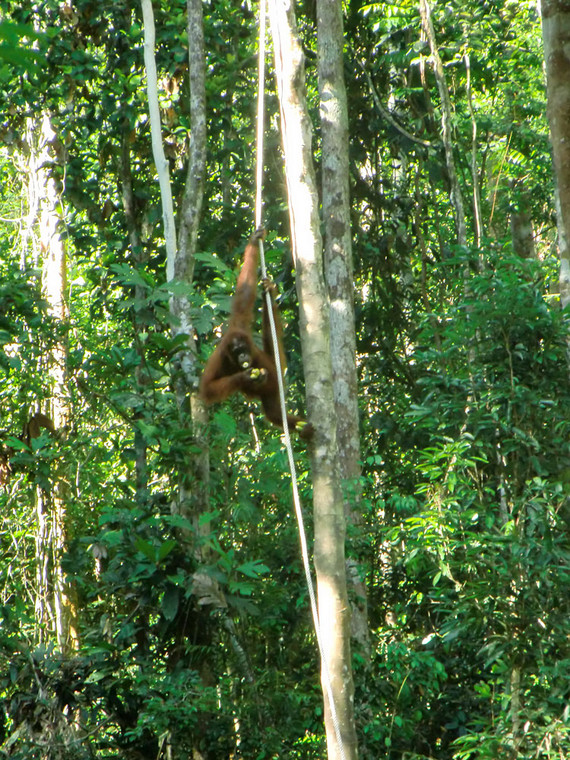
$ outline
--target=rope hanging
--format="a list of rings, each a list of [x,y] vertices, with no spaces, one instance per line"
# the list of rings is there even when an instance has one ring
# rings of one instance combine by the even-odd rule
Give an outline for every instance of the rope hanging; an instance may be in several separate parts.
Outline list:
[[[298,526],[302,557],[314,626],[321,662],[322,672],[337,743],[341,760],[346,760],[339,722],[334,699],[330,673],[325,655],[314,585],[311,573],[309,554],[300,498],[295,463],[287,417],[283,376],[270,292],[265,295],[278,381],[283,428],[283,436],[289,464],[293,499]],[[260,5],[258,59],[257,131],[256,144],[256,186],[255,219],[256,228],[262,224],[262,207],[264,112],[266,29],[266,0],[261,0]],[[267,277],[264,253],[263,240],[259,240],[259,247],[261,272],[263,280]]]

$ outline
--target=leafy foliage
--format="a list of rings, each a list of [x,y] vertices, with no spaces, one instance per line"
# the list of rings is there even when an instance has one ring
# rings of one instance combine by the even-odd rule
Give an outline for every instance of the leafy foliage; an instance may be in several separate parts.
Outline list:
[[[209,507],[200,513],[172,510],[181,482],[193,496],[202,476],[194,466],[205,444],[188,411],[176,404],[179,339],[171,338],[170,295],[188,298],[201,362],[226,316],[241,250],[252,223],[256,23],[250,4],[223,1],[204,5],[208,76],[208,180],[193,283],[165,283],[161,212],[150,147],[139,4],[128,1],[8,3],[0,31],[0,163],[3,173],[0,224],[1,531],[0,732],[2,756],[13,758],[187,757],[320,758],[325,753],[315,648],[283,454],[277,440],[237,398],[212,411],[209,424]],[[536,3],[502,0],[432,3],[434,25],[452,99],[455,158],[466,208],[470,250],[457,247],[442,140],[440,105],[415,0],[346,4],[345,76],[349,95],[351,178],[363,455],[362,523],[349,526],[349,552],[367,580],[371,656],[355,650],[359,755],[365,759],[564,758],[568,744],[568,540],[569,408],[566,317],[556,306],[557,261],[553,260],[552,183]],[[38,265],[17,233],[22,214],[30,122],[48,112],[58,139],[53,171],[61,195],[69,260],[69,324],[63,328],[46,314]],[[171,0],[155,5],[163,133],[177,205],[182,197],[191,128],[188,105],[186,2]],[[270,237],[269,264],[283,289],[292,406],[298,399],[300,369],[275,92],[267,93],[265,210]],[[65,485],[67,545],[62,560],[80,644],[70,653],[56,645],[51,598],[38,600],[41,506],[62,481]],[[67,345],[67,386],[72,414],[68,429],[25,440],[25,425],[51,394],[45,356],[55,343]],[[312,119],[318,127],[315,5],[299,4]],[[515,256],[511,227],[525,212],[531,220],[534,257]],[[310,479],[302,450],[298,466],[304,502],[310,500]],[[483,227],[478,236],[470,199],[480,190]],[[49,575],[57,558],[45,555]]]

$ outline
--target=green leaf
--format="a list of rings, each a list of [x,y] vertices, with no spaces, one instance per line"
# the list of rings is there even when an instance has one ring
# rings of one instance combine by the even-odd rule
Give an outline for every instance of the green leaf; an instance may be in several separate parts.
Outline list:
[[[146,541],[141,538],[137,538],[135,542],[135,546],[137,550],[145,556],[150,562],[154,563],[156,560],[156,552],[155,548],[152,543]]]
[[[161,603],[161,610],[164,617],[167,621],[172,621],[175,617],[179,609],[180,595],[179,589],[175,586],[170,586],[164,594]]]
[[[161,561],[165,559],[173,550],[177,546],[178,542],[174,540],[168,540],[163,542],[159,548],[158,553],[158,560]]]
[[[237,571],[248,577],[253,578],[258,578],[259,576],[269,572],[269,568],[257,560],[245,563],[237,567]]]

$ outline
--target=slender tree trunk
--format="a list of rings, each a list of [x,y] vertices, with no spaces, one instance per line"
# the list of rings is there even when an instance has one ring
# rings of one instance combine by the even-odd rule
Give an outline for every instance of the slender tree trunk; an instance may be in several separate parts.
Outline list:
[[[163,151],[158,103],[156,66],[154,58],[154,19],[151,0],[142,0],[145,30],[145,64],[148,78],[147,87],[153,142],[153,152],[160,182],[167,250],[167,281],[176,280],[190,285],[193,277],[194,261],[204,190],[206,159],[205,53],[201,2],[197,0],[187,0],[187,16],[189,47],[190,111],[192,129],[187,177],[179,224],[179,233],[177,245],[168,167]],[[192,458],[187,470],[179,472],[179,491],[176,509],[194,521],[197,531],[205,532],[209,526],[200,525],[199,517],[208,507],[209,458],[205,434],[206,412],[196,393],[197,379],[195,336],[188,298],[173,292],[170,302],[174,337],[185,336],[184,342],[180,347],[174,364],[174,383],[181,425],[186,426],[192,422],[196,442],[200,445],[201,453]],[[190,396],[190,410],[187,402]]]
[[[530,259],[534,258],[536,254],[534,242],[534,231],[528,191],[523,187],[512,184],[512,193],[513,198],[510,213],[510,223],[513,251],[518,257]]]
[[[349,616],[344,549],[345,521],[336,438],[335,411],[332,377],[329,313],[324,283],[318,200],[311,150],[311,124],[307,110],[304,83],[304,62],[292,7],[283,0],[272,0],[269,5],[280,105],[293,246],[295,254],[297,289],[299,298],[301,337],[307,394],[308,417],[316,429],[311,455],[313,483],[315,569],[317,577],[318,609],[325,662],[323,673],[325,700],[325,720],[329,760],[358,757],[353,712],[353,689],[350,646]],[[342,746],[338,743],[326,687],[328,669]]]
[[[154,13],[151,0],[141,0],[144,28],[144,57],[147,81],[147,91],[151,129],[152,149],[160,187],[162,206],[165,244],[167,256],[167,278],[170,282],[174,275],[176,255],[176,232],[174,220],[173,202],[169,171],[169,165],[165,155],[162,139],[156,64],[154,53],[155,35]]]
[[[547,85],[548,116],[550,127],[557,196],[557,215],[558,243],[560,255],[560,291],[562,306],[566,307],[570,302],[570,3],[566,0],[542,0],[542,25]]]
[[[49,115],[44,113],[32,131],[33,137],[30,149],[35,155],[36,169],[35,186],[38,194],[33,203],[37,211],[37,247],[42,258],[43,291],[47,302],[49,314],[61,327],[60,336],[65,334],[64,326],[68,322],[66,255],[64,238],[62,234],[61,201],[60,190],[51,168],[55,164],[61,163],[63,149],[53,128]],[[42,546],[42,552],[38,559],[42,578],[46,581],[45,564],[45,531],[51,511],[51,529],[49,533],[51,540],[51,577],[55,631],[58,644],[61,649],[78,648],[75,606],[72,601],[72,592],[65,580],[61,564],[66,545],[66,511],[67,493],[63,462],[59,461],[50,494],[43,493],[38,499],[38,546]],[[47,366],[51,387],[50,407],[48,414],[61,438],[68,427],[70,416],[69,395],[67,385],[67,344],[62,336],[50,349]]]
[[[175,278],[190,285],[193,279],[198,232],[200,224],[205,182],[207,141],[205,76],[206,72],[202,8],[201,0],[187,0],[187,17],[189,48],[190,115],[191,125],[190,151],[185,189],[179,223],[178,249],[175,264]],[[195,440],[200,450],[191,460],[188,473],[183,474],[180,503],[188,509],[191,500],[190,516],[193,521],[197,537],[209,533],[209,523],[202,523],[199,517],[209,510],[209,453],[206,429],[208,417],[206,409],[197,392],[197,375],[195,334],[190,315],[190,305],[186,297],[172,296],[173,335],[187,335],[185,344],[178,353],[175,364],[176,392],[181,420],[186,416],[186,399],[190,399],[190,417]],[[198,547],[197,556],[202,557],[203,549]]]
[[[40,131],[36,120],[29,118],[26,124],[25,140],[27,148],[22,154],[21,174],[27,178],[26,189],[26,211],[21,234],[20,267],[24,271],[30,261],[33,267],[37,268],[41,260],[40,240],[37,231],[37,223],[39,216],[40,201],[43,196],[43,174],[41,170],[42,160],[40,153],[41,140],[39,137]],[[35,528],[35,620],[37,641],[44,643],[51,628],[55,629],[53,607],[50,591],[50,541],[49,508],[46,495],[40,487],[36,485],[35,500],[36,523]]]
[[[200,0],[187,0],[188,38],[190,42],[189,53],[190,109],[191,128],[190,151],[185,190],[182,206],[182,212],[179,225],[178,255],[175,267],[175,275],[177,279],[192,283],[196,247],[202,207],[205,181],[207,138],[206,113],[205,62],[205,51],[203,27],[202,6]],[[187,334],[193,334],[192,326],[187,324]],[[185,311],[187,316],[187,301]]]
[[[475,232],[474,242],[475,248],[479,248],[483,233],[483,229],[479,175],[477,159],[478,142],[477,129],[477,122],[473,105],[471,81],[471,75],[470,56],[466,53],[464,57],[466,72],[466,90],[467,100],[472,126],[471,165],[471,169],[473,188],[473,213]]]
[[[324,233],[324,267],[330,310],[331,354],[338,452],[347,519],[356,524],[360,522],[360,448],[358,406],[358,384],[356,368],[356,343],[353,293],[354,289],[350,216],[349,164],[348,145],[348,111],[343,66],[343,25],[341,0],[317,0],[318,38],[318,62],[322,148],[322,202]],[[362,651],[369,654],[368,622],[366,590],[356,565],[348,567],[348,580],[353,587],[356,603],[352,607],[352,632]]]
[[[348,113],[343,68],[343,24],[340,0],[317,0],[318,26],[318,63],[322,141],[322,199],[324,234],[324,265],[330,305],[331,345],[334,396],[337,415],[337,438],[341,459],[341,473],[344,480],[357,481],[360,475],[360,445],[358,425],[358,414],[352,252],[350,217],[348,139]]]
[[[44,644],[54,619],[53,606],[49,593],[49,560],[50,554],[49,531],[49,510],[44,493],[40,487],[36,486],[35,500],[36,522],[35,549],[36,553],[35,560],[35,578],[36,584],[34,609],[37,641]]]
[[[131,163],[131,156],[128,137],[128,132],[126,128],[122,139],[120,173],[122,203],[125,216],[132,256],[137,267],[144,267],[145,261],[139,220],[137,219],[135,199],[132,180]],[[144,349],[139,340],[135,342],[136,348],[140,361],[135,370],[135,377],[138,393],[140,397],[139,408],[134,410],[135,425],[134,434],[136,496],[139,503],[143,503],[147,498],[148,477],[146,440],[137,422],[144,414],[144,405],[145,389],[147,385],[147,374],[145,370]],[[145,330],[145,326],[137,322],[137,310],[134,314],[134,331],[137,336]],[[135,285],[135,300],[139,302],[144,296],[144,289],[139,285]]]
[[[429,0],[420,0],[420,12],[423,28],[429,43],[435,76],[441,102],[442,118],[442,136],[446,159],[446,164],[450,185],[450,195],[455,214],[457,241],[463,247],[467,247],[467,236],[463,197],[457,174],[453,152],[452,119],[451,102],[443,65],[439,53],[432,21]]]

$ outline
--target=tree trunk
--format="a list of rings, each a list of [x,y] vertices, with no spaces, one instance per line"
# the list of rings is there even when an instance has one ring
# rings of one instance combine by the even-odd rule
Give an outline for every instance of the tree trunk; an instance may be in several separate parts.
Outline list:
[[[135,200],[132,181],[131,156],[128,130],[125,128],[122,138],[120,168],[121,196],[133,259],[135,266],[143,268],[146,264],[139,221],[137,217]],[[136,339],[135,344],[137,352],[141,360],[135,370],[135,377],[137,389],[140,399],[138,406],[134,411],[135,424],[134,429],[135,473],[136,496],[138,503],[143,503],[147,498],[148,474],[146,441],[138,422],[144,415],[144,399],[147,382],[146,363],[144,359],[145,347]],[[146,326],[140,323],[137,310],[134,309],[134,327],[136,336],[144,332]],[[134,288],[135,300],[140,303],[145,294],[142,286],[137,284]]]
[[[142,0],[145,36],[145,61],[153,151],[160,184],[167,255],[167,281],[176,280],[190,285],[193,277],[195,251],[203,198],[206,158],[205,57],[201,3],[197,0],[187,0],[187,16],[189,47],[190,113],[192,128],[188,169],[179,227],[179,237],[177,245],[169,174],[162,143],[160,114],[158,102],[156,65],[154,55],[154,18],[151,0]],[[207,526],[198,527],[200,514],[207,510],[209,465],[207,445],[204,434],[206,415],[203,406],[196,393],[197,381],[195,346],[195,335],[188,298],[173,291],[170,301],[174,337],[185,336],[184,344],[179,348],[174,367],[174,382],[181,427],[193,420],[195,439],[200,445],[201,453],[191,461],[187,470],[179,471],[179,492],[174,508],[195,522],[196,532],[206,530]],[[190,411],[186,402],[190,395]]]
[[[190,118],[191,126],[190,152],[185,189],[179,223],[178,247],[174,269],[175,279],[189,285],[192,283],[198,234],[203,200],[206,168],[207,130],[206,122],[205,51],[201,0],[187,0],[187,21],[189,45]],[[209,523],[200,523],[200,516],[209,510],[209,450],[205,433],[208,416],[204,405],[197,393],[197,379],[195,334],[191,319],[190,305],[187,298],[173,295],[171,302],[171,311],[173,318],[173,335],[187,335],[185,343],[178,352],[175,362],[175,386],[181,425],[188,416],[185,399],[190,398],[189,414],[196,443],[201,451],[190,460],[188,472],[182,473],[181,482],[180,507],[193,521],[197,536],[209,533]],[[197,548],[198,559],[203,555],[203,549]]]
[[[511,239],[514,253],[519,257],[529,259],[535,258],[536,254],[534,242],[534,232],[532,215],[529,209],[530,205],[529,201],[528,192],[523,188],[518,188],[514,184],[514,201],[511,205],[510,216]]]
[[[357,750],[353,710],[353,687],[350,648],[349,617],[344,550],[345,522],[337,448],[331,358],[329,312],[324,283],[318,200],[311,150],[311,124],[307,110],[304,85],[304,63],[292,6],[287,8],[282,0],[272,0],[269,5],[281,115],[286,174],[289,198],[292,242],[295,255],[297,288],[299,298],[301,339],[306,382],[308,419],[315,425],[315,439],[311,451],[313,483],[315,569],[317,577],[318,607],[324,658],[323,669],[323,689],[325,696],[325,721],[329,760],[353,759],[357,757]],[[337,719],[336,726],[327,694],[327,671],[330,676],[334,706]],[[336,727],[339,727],[342,747],[337,740]]]
[[[477,159],[478,142],[477,131],[477,122],[474,109],[473,102],[471,82],[471,75],[470,56],[466,53],[464,57],[466,72],[466,89],[467,103],[471,120],[472,126],[471,163],[471,171],[473,187],[473,214],[475,234],[474,237],[474,245],[477,250],[479,248],[483,234],[483,228],[479,174]],[[468,39],[468,33],[465,29],[465,38]]]
[[[347,101],[343,70],[343,27],[341,3],[337,0],[317,0],[318,24],[318,59],[322,148],[322,199],[324,234],[324,256],[325,274],[330,304],[331,346],[334,397],[337,415],[337,440],[340,453],[341,474],[344,480],[357,481],[360,475],[360,447],[359,443],[353,279],[350,215]]]
[[[560,257],[560,291],[562,307],[566,307],[570,302],[570,97],[570,3],[566,0],[542,0],[542,23],[544,50],[546,66],[548,114],[550,127],[557,196],[557,216],[558,242]]]
[[[441,108],[442,136],[446,159],[446,164],[450,186],[450,195],[455,214],[457,241],[460,246],[467,247],[466,225],[463,198],[457,174],[453,152],[452,120],[451,111],[451,102],[444,70],[437,46],[431,15],[429,0],[420,0],[420,12],[422,23],[430,48],[434,72],[441,102]]]
[[[50,314],[56,323],[62,324],[68,322],[66,254],[61,215],[61,190],[51,170],[53,165],[60,163],[63,149],[52,126],[50,116],[45,112],[30,131],[30,161],[36,164],[34,180],[36,197],[30,204],[36,208],[38,236],[36,246],[42,261],[43,290]],[[51,530],[47,533],[51,539],[51,581],[53,597],[53,618],[58,645],[63,650],[78,647],[75,606],[71,601],[72,595],[65,580],[61,562],[66,546],[66,505],[67,499],[66,478],[60,461],[50,494],[44,493],[38,496],[38,547],[43,547],[37,561],[41,570],[39,574],[47,583],[46,562],[46,522],[51,515]],[[51,388],[50,407],[47,411],[55,429],[63,435],[68,426],[70,417],[69,396],[67,385],[67,345],[62,340],[53,344],[49,352],[47,369],[49,374]]]
[[[164,234],[167,257],[167,281],[172,280],[174,276],[176,255],[176,231],[175,226],[172,194],[169,171],[169,165],[164,152],[161,130],[161,122],[158,95],[157,72],[154,53],[155,35],[154,13],[151,0],[141,0],[144,29],[144,57],[147,82],[147,91],[151,131],[152,149],[160,187],[163,216]]]
[[[175,278],[191,284],[193,278],[194,260],[204,192],[206,164],[206,141],[207,137],[206,116],[205,63],[205,51],[201,0],[187,0],[187,19],[189,47],[190,117],[191,127],[190,150],[185,192],[182,204],[182,212],[179,225],[178,255],[175,267]]]
[[[350,209],[348,136],[348,111],[343,66],[343,28],[342,7],[339,0],[317,0],[318,37],[318,64],[322,145],[322,200],[324,235],[324,266],[330,311],[331,354],[338,452],[347,519],[356,524],[360,522],[360,447],[358,409],[358,385],[356,367],[356,351]],[[349,566],[348,580],[353,587],[356,604],[352,606],[352,632],[363,653],[369,654],[369,645],[366,589],[357,566]]]

